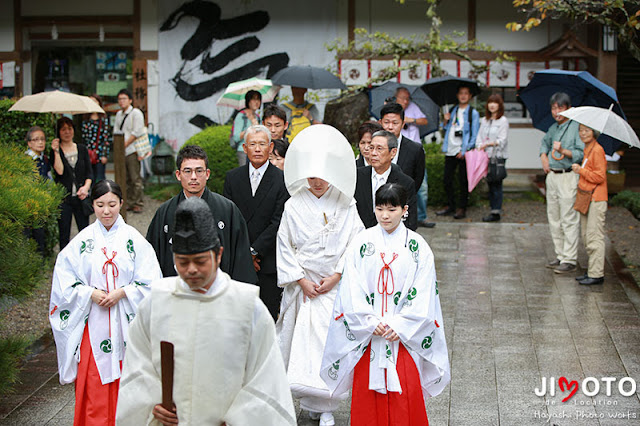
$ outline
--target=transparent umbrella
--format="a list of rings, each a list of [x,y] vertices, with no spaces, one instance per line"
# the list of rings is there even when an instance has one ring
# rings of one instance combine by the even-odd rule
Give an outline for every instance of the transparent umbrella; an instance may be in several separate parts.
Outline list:
[[[627,122],[627,121],[614,112],[613,113],[613,103],[609,109],[589,106],[579,107],[574,107],[560,113],[562,115],[572,120],[594,129],[604,135],[607,135],[615,139],[635,147],[640,148],[640,141],[636,133]]]

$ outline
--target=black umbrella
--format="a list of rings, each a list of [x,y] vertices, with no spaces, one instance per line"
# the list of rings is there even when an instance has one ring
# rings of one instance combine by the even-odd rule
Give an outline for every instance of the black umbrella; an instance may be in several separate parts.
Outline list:
[[[330,72],[321,68],[309,66],[290,66],[277,72],[271,79],[273,85],[285,85],[310,89],[337,89],[346,90],[347,88],[341,80]]]
[[[476,96],[480,91],[477,81],[471,79],[448,76],[443,76],[430,79],[420,87],[437,105],[442,106],[449,104],[453,104],[457,103],[457,93],[460,86],[463,85],[469,88],[472,96]]]
[[[421,138],[430,133],[438,129],[439,125],[439,108],[418,86],[406,85],[390,81],[370,90],[369,94],[370,102],[370,113],[376,118],[380,119],[380,110],[384,105],[387,98],[391,98],[395,96],[396,90],[400,87],[406,87],[411,96],[411,100],[417,105],[427,118],[428,124],[424,126],[418,126]]]

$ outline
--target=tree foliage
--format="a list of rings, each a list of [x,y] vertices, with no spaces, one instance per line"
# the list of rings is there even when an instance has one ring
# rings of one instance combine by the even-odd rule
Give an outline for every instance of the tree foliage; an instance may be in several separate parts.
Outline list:
[[[640,1],[636,0],[513,0],[513,6],[525,15],[523,22],[510,22],[505,26],[512,31],[528,31],[542,24],[545,20],[565,18],[570,20],[575,27],[591,23],[597,23],[608,26],[614,30],[620,42],[625,45],[636,59],[640,60],[640,40],[638,32],[640,28]]]
[[[440,65],[441,54],[452,54],[463,60],[468,61],[474,71],[478,73],[486,71],[486,65],[479,65],[473,62],[468,51],[494,52],[493,47],[475,40],[460,42],[455,39],[464,36],[464,32],[455,31],[450,34],[441,34],[442,19],[437,13],[437,7],[441,0],[425,0],[427,6],[426,15],[429,30],[423,34],[407,37],[393,36],[387,33],[378,31],[371,33],[362,27],[354,30],[354,40],[346,43],[339,39],[327,45],[328,51],[334,51],[338,55],[347,55],[354,59],[371,59],[383,57],[388,57],[393,60],[393,64],[368,80],[365,85],[354,87],[357,89],[393,78],[399,71],[414,69],[419,65],[416,63],[400,66],[400,60],[407,57],[418,57],[422,60],[430,62],[432,76],[439,76],[444,73]],[[496,60],[500,61],[513,59],[500,52],[496,52]],[[406,0],[395,0],[402,4]]]

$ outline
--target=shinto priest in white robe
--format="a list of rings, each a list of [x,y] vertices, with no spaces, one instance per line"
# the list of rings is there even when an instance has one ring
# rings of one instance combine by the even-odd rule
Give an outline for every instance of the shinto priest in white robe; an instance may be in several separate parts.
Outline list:
[[[134,319],[139,304],[149,292],[151,282],[161,277],[161,271],[153,248],[137,230],[128,224],[119,216],[109,231],[98,220],[81,231],[58,255],[54,270],[49,313],[49,318],[56,343],[60,383],[67,384],[76,380],[80,355],[80,345],[85,327],[88,323],[92,351],[102,384],[114,382],[121,376],[120,362],[124,357],[130,322]],[[91,301],[91,295],[96,288],[108,292],[121,287],[127,295],[110,308],[101,307]]]
[[[179,277],[167,278],[153,282],[151,294],[141,303],[137,316],[130,329],[130,338],[121,381],[116,418],[117,425],[161,425],[152,415],[153,406],[162,403],[160,342],[164,340],[174,344],[174,381],[173,394],[179,423],[189,425],[219,425],[226,421],[226,426],[263,425],[296,425],[295,413],[282,359],[276,340],[273,320],[267,309],[258,297],[259,287],[231,280],[227,274],[218,269],[216,279],[205,295],[191,290]]]
[[[438,395],[450,381],[450,371],[433,254],[425,240],[418,234],[408,229],[401,223],[391,235],[379,225],[360,233],[351,244],[347,253],[344,272],[340,283],[322,363],[321,376],[333,393],[341,393],[351,389],[354,368],[367,348],[371,344],[369,389],[381,393],[402,392],[395,363],[401,341],[414,361],[419,373],[424,397],[432,397]],[[387,325],[397,333],[399,340],[391,343],[381,336],[372,336],[376,326],[381,322]]]
[[[322,355],[337,291],[337,285],[329,292],[303,302],[304,293],[296,281],[305,277],[319,286],[321,278],[342,272],[344,263],[343,257],[350,240],[364,228],[358,213],[353,195],[355,188],[355,164],[350,146],[344,137],[334,128],[324,125],[316,125],[305,129],[299,134],[287,153],[284,180],[292,197],[286,202],[277,238],[278,285],[284,288],[279,317],[276,326],[277,332],[293,396],[300,399],[300,408],[314,412],[331,412],[336,410],[340,402],[348,397],[347,393],[331,397],[327,387],[319,376]],[[321,178],[332,185],[320,199],[309,191],[307,181],[309,177]]]

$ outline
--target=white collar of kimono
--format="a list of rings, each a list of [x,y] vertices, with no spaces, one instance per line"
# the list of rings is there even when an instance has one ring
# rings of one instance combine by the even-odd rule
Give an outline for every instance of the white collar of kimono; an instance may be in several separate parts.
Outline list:
[[[110,229],[108,231],[106,228],[99,219],[95,219],[99,224],[100,229],[102,232],[104,236],[106,236],[116,232],[120,227],[121,225],[125,223],[124,220],[121,215],[118,215],[118,217]]]
[[[201,293],[191,290],[188,284],[184,282],[180,277],[178,280],[178,284],[174,293],[177,296],[181,297],[194,298],[209,299],[211,300],[220,294],[225,289],[228,282],[224,273],[218,268],[216,273],[216,277],[211,286],[207,289],[206,293]]]
[[[391,233],[389,233],[384,229],[378,225],[382,234],[385,243],[389,243],[400,244],[406,245],[408,237],[408,233],[407,229],[402,221],[401,221],[397,228]]]
[[[340,131],[329,125],[319,124],[307,127],[299,133],[289,148],[285,159],[284,176],[287,189],[292,196],[297,192],[307,187],[307,178],[320,178],[328,182],[349,199],[353,198],[356,181],[356,168],[353,151],[350,144]]]

